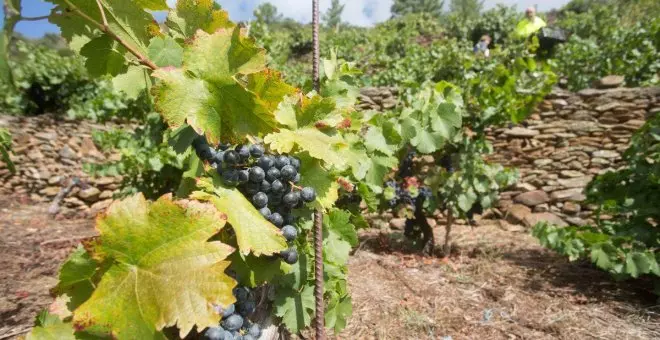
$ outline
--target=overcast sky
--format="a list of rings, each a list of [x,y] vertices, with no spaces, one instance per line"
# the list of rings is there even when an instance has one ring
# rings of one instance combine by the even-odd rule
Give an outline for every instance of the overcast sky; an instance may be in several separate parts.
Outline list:
[[[311,0],[218,0],[220,4],[230,12],[230,18],[236,21],[250,20],[255,7],[264,2],[270,2],[278,7],[279,12],[285,16],[303,22],[311,22]],[[390,8],[393,0],[339,0],[346,6],[341,16],[343,20],[352,24],[363,26],[369,26],[390,18]],[[499,3],[516,6],[521,11],[527,7],[536,5],[539,11],[546,11],[555,8],[559,8],[570,0],[485,0],[485,8],[490,8]],[[17,30],[29,37],[39,37],[48,32],[58,32],[58,28],[45,21],[24,22],[17,24]],[[53,5],[41,0],[23,0],[23,16],[39,16],[48,14]],[[320,0],[321,11],[325,11],[330,6],[331,0]],[[4,13],[0,6],[0,27],[3,23]],[[176,0],[168,0],[168,3],[173,4]],[[447,5],[450,0],[446,0]]]

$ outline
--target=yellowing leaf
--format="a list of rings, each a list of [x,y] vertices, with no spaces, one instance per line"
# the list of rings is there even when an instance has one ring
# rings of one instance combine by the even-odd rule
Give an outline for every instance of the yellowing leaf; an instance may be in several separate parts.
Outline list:
[[[74,329],[70,323],[63,323],[57,316],[49,316],[47,315],[45,319],[40,321],[39,325],[35,326],[25,338],[25,340],[72,340],[76,339],[74,335]]]
[[[221,211],[226,214],[227,220],[231,225],[235,232],[239,250],[242,254],[246,255],[251,252],[256,256],[267,255],[271,255],[279,252],[287,248],[286,241],[282,235],[280,230],[264,218],[254,206],[235,188],[229,189],[218,186],[212,187],[206,185],[205,189],[211,189],[214,194],[210,194],[198,191],[193,193],[191,197],[197,199],[211,202]]]
[[[346,167],[347,160],[344,152],[348,147],[340,136],[330,136],[314,128],[301,128],[303,129],[293,130],[283,129],[279,132],[270,134],[264,138],[264,142],[270,145],[270,148],[280,153],[289,153],[297,146],[302,151],[308,152],[311,157],[319,159],[332,166],[342,169]]]
[[[321,205],[323,209],[328,209],[333,206],[339,196],[339,185],[336,181],[336,178],[329,172],[321,167],[320,161],[307,156],[301,156],[301,167],[300,171],[301,177],[301,186],[306,187],[306,186],[313,187],[317,194],[317,200]]]
[[[101,278],[93,295],[74,312],[73,321],[77,329],[85,329],[99,325],[108,327],[116,339],[142,339],[165,338],[159,330],[167,326],[178,326],[182,338],[195,326],[199,329],[216,325],[220,318],[213,305],[226,306],[236,301],[231,292],[236,282],[223,272],[230,263],[223,261],[234,249],[220,242],[207,240],[223,228],[227,217],[212,205],[188,200],[173,201],[169,194],[151,203],[139,194],[112,204],[105,214],[97,218],[97,228],[100,233],[98,241],[92,245],[94,258],[100,261],[109,261],[111,265]]]
[[[221,28],[231,28],[236,25],[230,21],[226,11],[218,9],[214,9],[214,0],[178,0],[176,4],[176,11],[171,11],[168,17],[167,23],[170,28],[174,28],[186,37],[193,37],[198,30],[202,30],[208,33],[212,33]]]

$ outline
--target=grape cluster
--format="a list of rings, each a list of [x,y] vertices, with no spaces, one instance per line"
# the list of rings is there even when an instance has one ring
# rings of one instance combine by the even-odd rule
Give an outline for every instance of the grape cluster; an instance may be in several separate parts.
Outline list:
[[[406,155],[400,162],[398,171],[397,176],[400,178],[412,177],[413,175],[413,160],[416,154],[414,150],[409,150]]]
[[[403,204],[407,205],[416,206],[419,199],[425,200],[432,197],[432,192],[430,188],[425,186],[419,187],[418,191],[418,195],[416,197],[412,197],[409,191],[400,186],[398,182],[394,181],[386,181],[385,186],[395,189],[395,197],[391,199],[388,203],[389,207],[394,207],[399,204]]]
[[[208,328],[204,334],[204,338],[210,340],[255,340],[259,338],[261,334],[261,330],[258,324],[253,324],[246,318],[256,310],[256,300],[252,291],[246,287],[235,287],[233,293],[236,298],[237,302],[218,312],[222,314],[222,320],[217,327]]]
[[[441,157],[439,161],[439,165],[447,171],[447,172],[452,173],[454,172],[452,161],[452,158],[451,154],[447,153]]]
[[[313,202],[316,198],[316,191],[310,187],[302,188],[296,185],[302,179],[299,172],[301,164],[299,159],[284,154],[280,155],[266,153],[265,149],[262,144],[244,145],[238,145],[233,148],[226,144],[220,145],[218,150],[209,145],[204,137],[200,136],[192,143],[196,153],[200,159],[210,162],[222,179],[225,185],[231,187],[237,187],[242,194],[250,200],[254,207],[258,209],[261,215],[281,230],[284,237],[290,242],[296,239],[298,231],[294,226],[295,222],[293,210],[302,207],[305,202]],[[297,263],[298,253],[294,246],[279,253],[284,261],[290,264]]]

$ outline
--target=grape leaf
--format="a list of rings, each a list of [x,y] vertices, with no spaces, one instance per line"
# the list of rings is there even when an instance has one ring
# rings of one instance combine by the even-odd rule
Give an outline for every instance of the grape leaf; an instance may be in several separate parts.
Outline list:
[[[103,35],[89,41],[80,51],[81,55],[86,58],[85,66],[91,76],[98,77],[107,74],[114,76],[125,72],[127,69],[126,61],[124,57],[125,49],[107,35]]]
[[[150,78],[145,68],[141,66],[129,66],[127,72],[116,76],[112,79],[113,87],[114,89],[125,93],[129,99],[137,99],[139,95],[145,91],[151,82]]]
[[[106,213],[97,219],[97,228],[100,233],[99,239],[91,245],[93,257],[98,261],[113,263],[104,274],[91,297],[74,311],[73,322],[77,329],[85,329],[95,325],[106,325],[112,328],[112,336],[118,339],[153,338],[165,338],[158,330],[168,326],[176,325],[182,338],[195,326],[200,329],[218,324],[219,318],[212,305],[228,305],[236,301],[231,292],[236,282],[224,273],[230,262],[223,261],[234,249],[220,242],[207,240],[224,227],[226,217],[212,205],[188,200],[172,201],[170,194],[150,203],[140,194],[111,204]]]
[[[162,68],[154,72],[154,76],[161,80],[153,89],[156,101],[156,108],[163,116],[170,126],[176,128],[186,122],[200,134],[205,134],[210,143],[217,144],[222,134],[224,141],[241,141],[245,135],[259,135],[274,131],[277,124],[272,112],[284,95],[293,89],[281,81],[279,76],[265,71],[265,51],[255,45],[254,41],[243,36],[238,28],[233,31],[222,29],[210,35],[199,30],[192,44],[184,47],[183,68]],[[244,84],[237,79],[241,75],[249,75],[252,80]]]
[[[234,252],[229,258],[231,262],[230,270],[232,270],[236,273],[236,277],[240,284],[244,286],[254,287],[259,286],[272,280],[276,276],[284,275],[291,267],[279,258],[257,257],[251,254],[244,256],[238,252]]]
[[[357,234],[355,230],[355,226],[350,223],[351,213],[347,211],[338,209],[335,209],[324,215],[324,226],[327,231],[331,231],[337,233],[341,238],[343,240],[347,241],[352,246],[356,246],[358,243],[358,238]]]
[[[388,144],[385,138],[381,129],[374,126],[370,126],[364,136],[364,144],[369,151],[378,151],[384,154],[389,156],[393,155],[393,150]]]
[[[278,290],[278,293],[274,303],[275,305],[275,315],[282,318],[282,322],[292,333],[296,333],[301,330],[310,325],[312,316],[314,315],[315,302],[313,293],[314,287],[307,284],[300,292],[287,288]]]
[[[168,10],[169,8],[167,4],[166,0],[135,0],[136,3],[141,7],[146,9],[155,10]]]
[[[594,246],[591,251],[591,256],[592,262],[593,262],[600,268],[605,270],[609,270],[611,268],[612,264],[610,260],[609,255],[607,252],[606,253],[602,247],[603,246]]]
[[[416,147],[419,152],[423,154],[429,154],[434,152],[441,148],[445,141],[443,133],[439,132],[430,132],[423,129],[418,129],[416,133],[415,137],[411,139],[411,144]]]
[[[27,340],[73,340],[77,338],[74,335],[74,329],[70,323],[64,323],[60,318],[45,311],[43,311],[38,315],[35,326],[25,338]]]
[[[62,266],[59,273],[59,280],[58,284],[53,290],[58,294],[66,294],[71,298],[67,305],[70,310],[74,310],[84,302],[91,296],[95,286],[93,278],[97,271],[98,262],[94,260],[82,246],[78,246],[78,248],[69,256],[67,260]]]
[[[460,112],[456,108],[455,104],[448,103],[440,103],[434,113],[436,114],[431,117],[431,124],[433,131],[439,132],[441,136],[447,139],[451,138],[456,128],[460,128],[462,123],[461,116]]]
[[[350,296],[346,296],[342,298],[333,299],[329,302],[326,308],[325,315],[325,326],[334,330],[334,333],[337,334],[346,327],[347,321],[352,314],[352,300]]]
[[[323,168],[318,160],[311,158],[306,154],[299,156],[301,163],[301,167],[300,171],[301,177],[301,186],[305,187],[308,186],[314,188],[317,194],[317,200],[323,209],[327,209],[333,206],[339,196],[338,190],[339,186],[334,176]]]
[[[162,67],[170,66],[179,67],[181,66],[183,54],[183,48],[171,37],[166,36],[164,37],[156,37],[152,38],[148,47],[148,56],[157,66]]]
[[[218,9],[214,9],[214,0],[178,0],[176,4],[176,11],[170,11],[167,18],[167,25],[181,34],[186,38],[193,37],[198,30],[202,30],[208,33],[212,33],[221,28],[232,28],[236,25],[229,20],[229,16],[226,11]]]
[[[330,230],[326,233],[324,233],[323,247],[324,261],[325,261],[341,265],[343,265],[347,263],[349,257],[349,253],[351,249],[351,245],[346,241],[337,232]]]
[[[267,221],[251,203],[235,188],[230,189],[208,183],[200,180],[198,183],[203,189],[213,192],[213,194],[198,191],[193,193],[190,197],[201,200],[209,201],[215,205],[217,209],[225,213],[228,221],[231,225],[236,234],[239,250],[242,254],[246,255],[252,252],[255,256],[267,255],[271,255],[279,252],[287,248],[286,239],[281,235],[281,231],[271,223]]]
[[[316,123],[320,122],[334,114],[336,106],[335,101],[330,98],[325,98],[314,94],[311,98],[307,96],[294,96],[288,97],[281,102],[275,113],[278,122],[292,129],[294,129],[312,126]]]
[[[364,201],[368,207],[369,211],[374,211],[378,209],[379,200],[375,193],[371,190],[367,184],[361,181],[358,185],[358,191],[361,197]]]
[[[322,160],[326,163],[343,170],[346,166],[346,156],[345,152],[348,147],[340,136],[329,136],[314,128],[304,128],[295,130],[281,129],[280,132],[268,134],[264,138],[264,142],[270,145],[270,148],[280,153],[291,153],[296,146],[302,151],[308,152],[311,157]]]

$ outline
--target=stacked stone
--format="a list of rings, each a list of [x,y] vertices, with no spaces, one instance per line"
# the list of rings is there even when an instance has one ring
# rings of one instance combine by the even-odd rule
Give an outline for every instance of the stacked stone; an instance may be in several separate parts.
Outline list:
[[[93,142],[91,134],[94,130],[108,130],[113,124],[100,125],[82,121],[70,121],[58,119],[49,114],[33,117],[0,116],[0,127],[7,127],[12,135],[14,153],[11,157],[16,167],[16,174],[10,173],[5,164],[0,161],[0,193],[7,195],[27,195],[35,202],[50,202],[75,177],[81,178],[82,183],[81,187],[76,186],[63,201],[60,212],[66,216],[81,215],[93,215],[107,207],[112,201],[112,197],[120,187],[121,177],[108,177],[92,178],[83,171],[83,164],[120,159],[118,154],[105,154],[99,151]]]
[[[360,94],[358,100],[357,109],[362,110],[370,110],[385,111],[394,108],[398,102],[397,98],[398,90],[396,87],[368,87],[360,90]]]
[[[520,169],[522,179],[514,188],[501,194],[499,208],[504,211],[509,221],[531,226],[542,219],[560,225],[570,224],[581,225],[588,223],[594,207],[584,203],[584,189],[594,176],[609,171],[617,170],[623,166],[622,154],[628,147],[632,134],[645,123],[646,119],[660,112],[660,88],[616,88],[612,89],[587,89],[574,93],[558,90],[553,91],[522,126],[497,129],[489,132],[489,138],[493,143],[495,151],[489,160]]]

